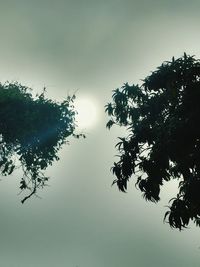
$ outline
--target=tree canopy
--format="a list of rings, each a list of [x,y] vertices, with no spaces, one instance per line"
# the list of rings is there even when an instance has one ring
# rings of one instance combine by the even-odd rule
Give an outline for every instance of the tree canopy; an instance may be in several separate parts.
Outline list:
[[[146,78],[141,85],[130,85],[126,83],[119,89],[114,90],[112,97],[112,102],[106,105],[106,111],[110,117],[107,126],[109,129],[114,125],[124,126],[127,131],[127,136],[119,138],[119,141],[116,145],[119,153],[119,161],[114,163],[112,170],[116,178],[112,183],[117,185],[120,191],[126,192],[127,188],[127,184],[132,176],[136,181],[136,185],[142,192],[145,199],[149,201],[158,202],[160,199],[160,190],[164,183],[172,179],[178,179],[179,185],[177,194],[174,198],[170,200],[169,209],[165,214],[165,220],[167,220],[172,228],[177,228],[180,230],[187,226],[191,219],[200,227],[200,60],[197,59],[184,53],[184,56],[177,59],[173,57],[171,61],[166,61]]]
[[[60,103],[51,100],[45,97],[45,89],[40,95],[32,96],[31,89],[18,83],[8,83],[0,84],[0,171],[2,175],[9,175],[17,168],[21,167],[23,171],[23,175],[20,181],[20,191],[28,190],[30,192],[22,199],[22,203],[34,194],[36,194],[37,190],[45,186],[49,178],[44,175],[44,170],[55,161],[59,159],[57,153],[61,146],[66,142],[66,138],[72,135],[78,137],[80,136],[74,134],[76,124],[75,123],[75,116],[76,112],[74,109],[73,103],[75,96],[68,96],[67,99]]]

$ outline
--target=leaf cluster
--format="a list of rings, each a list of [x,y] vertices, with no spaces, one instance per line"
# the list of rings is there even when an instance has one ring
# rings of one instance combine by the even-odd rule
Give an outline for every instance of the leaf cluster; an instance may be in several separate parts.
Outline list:
[[[165,181],[172,179],[179,179],[179,190],[176,197],[172,199],[172,203],[168,211],[165,215],[165,219],[167,218],[171,227],[176,228],[180,230],[188,225],[190,220],[195,221],[200,226],[200,113],[200,61],[185,53],[182,57],[165,62],[147,77],[143,81],[142,86],[125,84],[119,89],[114,90],[112,97],[112,102],[106,105],[106,111],[110,117],[107,126],[109,129],[114,125],[126,127],[128,133],[126,137],[119,138],[119,142],[116,146],[119,153],[119,160],[112,168],[113,173],[116,177],[113,183],[116,183],[120,191],[126,192],[127,188],[127,183],[133,176],[136,180],[136,185],[142,192],[145,199],[151,201],[156,202],[160,200],[160,190]]]
[[[75,125],[75,112],[73,104],[75,96],[68,96],[66,100],[60,103],[51,100],[45,97],[45,90],[34,98],[31,93],[31,89],[18,83],[8,83],[0,84],[0,172],[4,175],[8,175],[12,173],[16,167],[21,167],[23,170],[23,176],[20,182],[20,190],[30,190],[30,194],[22,199],[22,203],[31,196],[37,192],[37,189],[45,186],[49,178],[44,175],[44,170],[56,160],[58,160],[57,152],[66,141],[67,136],[74,135]]]

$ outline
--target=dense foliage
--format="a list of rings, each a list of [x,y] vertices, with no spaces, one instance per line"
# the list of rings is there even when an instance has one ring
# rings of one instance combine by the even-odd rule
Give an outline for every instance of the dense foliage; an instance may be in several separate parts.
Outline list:
[[[126,127],[127,131],[127,136],[120,139],[116,146],[119,152],[119,161],[113,165],[112,170],[116,177],[113,183],[118,185],[119,190],[125,192],[127,188],[127,183],[132,176],[136,179],[136,184],[143,193],[144,199],[155,202],[159,201],[160,189],[164,182],[174,178],[179,180],[179,190],[176,196],[170,201],[171,205],[165,215],[171,227],[181,229],[187,226],[191,219],[200,227],[200,61],[191,56],[184,54],[184,56],[175,60],[165,62],[155,71],[149,76],[144,79],[142,86],[134,85],[124,84],[122,88],[114,90],[112,98],[113,102],[106,105],[106,111],[111,118],[107,124],[108,129],[115,124]]]
[[[29,194],[22,199],[22,203],[28,198],[37,192],[37,189],[44,187],[48,179],[43,172],[54,160],[58,160],[57,153],[62,144],[66,143],[66,138],[71,135],[74,135],[75,125],[74,116],[75,118],[75,112],[73,102],[75,96],[69,97],[61,103],[55,102],[45,97],[45,92],[35,97],[32,96],[31,89],[18,83],[7,83],[3,84],[0,84],[0,171],[2,175],[8,175],[12,173],[14,169],[20,166],[24,172],[20,182],[20,190],[30,190]]]

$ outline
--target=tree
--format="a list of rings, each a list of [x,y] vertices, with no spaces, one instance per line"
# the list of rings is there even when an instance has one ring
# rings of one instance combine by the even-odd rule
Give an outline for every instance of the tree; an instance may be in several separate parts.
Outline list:
[[[2,175],[10,175],[16,168],[21,167],[23,171],[23,175],[20,182],[20,187],[21,191],[28,190],[31,192],[23,198],[21,202],[23,203],[34,194],[36,194],[37,190],[45,186],[49,178],[44,175],[44,170],[55,161],[59,159],[57,153],[61,146],[66,142],[66,138],[72,135],[76,137],[81,135],[74,135],[75,127],[75,112],[73,104],[75,98],[74,94],[72,97],[68,96],[67,99],[60,103],[51,100],[45,97],[45,88],[42,94],[38,95],[34,98],[31,93],[31,89],[18,83],[8,83],[0,84],[0,171]]]
[[[120,191],[125,192],[127,189],[127,184],[131,177],[136,178],[136,185],[142,192],[145,199],[149,201],[158,202],[160,198],[160,190],[164,183],[172,179],[178,179],[179,183],[179,187],[177,195],[170,201],[171,205],[165,216],[172,228],[177,228],[180,230],[187,226],[191,220],[195,222],[197,226],[200,226],[200,60],[197,59],[184,53],[184,56],[175,60],[164,62],[160,67],[149,76],[144,79],[142,86],[125,84],[119,89],[114,90],[112,97],[112,103],[106,104],[106,111],[110,117],[107,126],[109,129],[114,125],[124,126],[127,131],[127,137],[120,137],[116,146],[119,153],[119,160],[112,168],[113,173],[116,177],[112,184],[117,184]]]

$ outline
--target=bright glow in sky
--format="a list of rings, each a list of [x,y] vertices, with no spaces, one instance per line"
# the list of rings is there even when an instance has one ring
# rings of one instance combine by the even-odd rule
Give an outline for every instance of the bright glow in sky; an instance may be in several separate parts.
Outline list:
[[[97,108],[93,100],[88,98],[82,98],[75,101],[75,109],[77,110],[78,114],[76,115],[76,119],[78,128],[82,129],[86,129],[92,127],[97,121]]]

